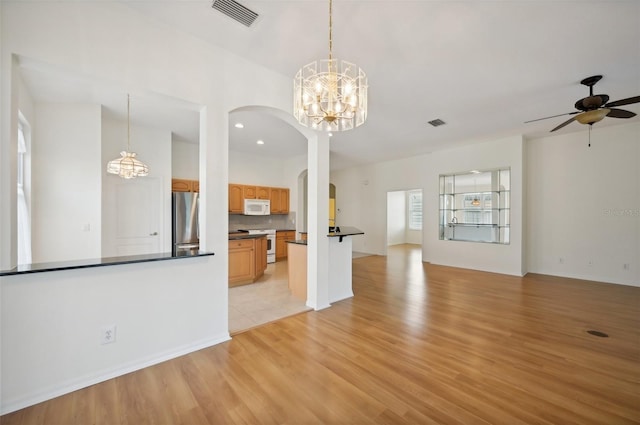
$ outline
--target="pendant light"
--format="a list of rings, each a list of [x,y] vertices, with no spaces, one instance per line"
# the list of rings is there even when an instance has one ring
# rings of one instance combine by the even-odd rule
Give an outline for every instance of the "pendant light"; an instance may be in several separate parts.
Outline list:
[[[355,64],[333,58],[332,51],[333,42],[332,37],[332,0],[329,0],[329,60],[319,60],[306,65],[297,72],[294,79],[294,98],[293,113],[298,122],[307,127],[326,132],[350,130],[363,124],[367,117],[368,80],[365,72]]]
[[[136,158],[136,153],[130,151],[130,97],[127,93],[127,150],[120,152],[121,157],[108,162],[107,169],[107,173],[118,175],[120,177],[126,179],[147,176],[149,172],[148,166]]]

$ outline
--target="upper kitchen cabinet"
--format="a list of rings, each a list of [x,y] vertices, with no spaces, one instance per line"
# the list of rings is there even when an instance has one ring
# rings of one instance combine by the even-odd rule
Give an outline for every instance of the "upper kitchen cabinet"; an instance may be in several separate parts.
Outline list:
[[[256,187],[254,186],[250,186],[244,185],[240,187],[242,187],[243,199],[255,199],[257,198]]]
[[[172,192],[199,192],[199,181],[195,180],[180,179],[174,178],[172,180]]]
[[[270,199],[270,192],[271,188],[269,187],[242,185],[243,191],[243,199]]]
[[[290,189],[286,188],[267,187],[236,184],[229,183],[229,207],[228,212],[232,214],[242,214],[244,210],[244,199],[265,199],[270,200],[270,210],[271,214],[288,214],[290,211],[289,205]]]
[[[257,186],[256,189],[256,199],[270,199],[272,189],[269,187],[265,187]]]
[[[271,203],[271,214],[289,214],[289,189],[285,188],[271,188],[270,205]]]
[[[244,196],[243,192],[244,188],[243,185],[235,184],[229,184],[229,192],[228,196],[229,200],[229,213],[242,214],[244,205]]]

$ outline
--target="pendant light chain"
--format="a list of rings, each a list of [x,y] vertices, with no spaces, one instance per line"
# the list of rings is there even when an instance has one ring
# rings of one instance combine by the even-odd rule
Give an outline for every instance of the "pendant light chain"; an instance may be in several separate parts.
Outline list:
[[[331,64],[332,58],[332,8],[332,0],[329,0],[329,60]]]
[[[128,92],[127,97],[127,151],[129,152],[131,151],[130,146],[130,96]]]

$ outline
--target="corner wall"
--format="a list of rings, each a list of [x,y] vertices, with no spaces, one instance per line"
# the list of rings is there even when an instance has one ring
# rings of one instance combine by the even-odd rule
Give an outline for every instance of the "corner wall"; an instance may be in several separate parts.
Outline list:
[[[588,133],[586,125],[583,131],[529,140],[526,144],[527,164],[529,174],[528,187],[527,261],[531,272],[623,284],[640,287],[640,122],[604,127],[593,126],[591,137],[591,147],[588,147]]]

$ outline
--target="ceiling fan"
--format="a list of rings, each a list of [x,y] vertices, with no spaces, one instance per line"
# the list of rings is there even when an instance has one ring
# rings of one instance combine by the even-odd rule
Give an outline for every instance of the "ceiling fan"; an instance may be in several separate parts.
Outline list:
[[[578,121],[582,124],[587,124],[592,125],[606,117],[619,118],[631,118],[637,115],[633,112],[616,108],[616,107],[640,102],[640,96],[632,97],[611,102],[608,102],[609,96],[605,94],[593,95],[593,87],[602,77],[602,75],[596,75],[584,79],[579,83],[589,87],[589,96],[581,99],[576,102],[574,106],[578,111],[571,112],[533,120],[524,122],[527,123],[567,115],[576,115],[552,129],[551,132],[555,131],[564,127],[574,121]]]

